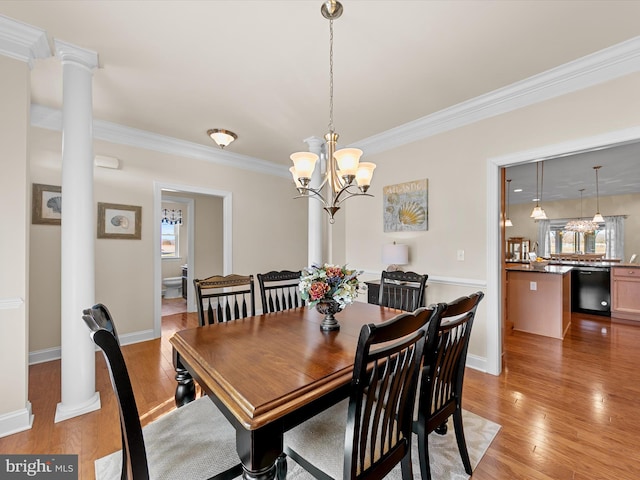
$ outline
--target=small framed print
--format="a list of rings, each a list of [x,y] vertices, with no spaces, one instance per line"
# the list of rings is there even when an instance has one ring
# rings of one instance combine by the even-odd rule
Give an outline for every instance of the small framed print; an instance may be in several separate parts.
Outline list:
[[[133,206],[98,202],[98,218],[97,237],[111,239],[130,239],[141,240],[141,206]]]
[[[62,194],[60,186],[47,185],[34,183],[32,186],[32,224],[61,225]]]

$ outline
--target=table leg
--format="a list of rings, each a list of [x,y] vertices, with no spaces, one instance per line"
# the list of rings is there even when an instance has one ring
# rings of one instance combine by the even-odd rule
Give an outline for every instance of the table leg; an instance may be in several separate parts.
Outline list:
[[[270,480],[285,478],[280,475],[286,475],[286,464],[282,465],[282,461],[286,462],[286,458],[283,452],[283,435],[282,427],[277,421],[256,430],[237,429],[236,444],[239,457],[243,466],[243,480]]]
[[[177,385],[175,395],[175,403],[178,408],[194,400],[195,400],[195,384],[193,378],[181,362],[179,356],[174,349],[173,356],[173,361],[176,372],[175,378],[177,382]]]

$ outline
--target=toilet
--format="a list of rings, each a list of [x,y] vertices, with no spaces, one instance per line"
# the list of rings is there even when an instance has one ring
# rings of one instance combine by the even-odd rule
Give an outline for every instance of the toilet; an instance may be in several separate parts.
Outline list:
[[[182,277],[168,277],[163,279],[163,293],[165,299],[180,298],[182,295]]]

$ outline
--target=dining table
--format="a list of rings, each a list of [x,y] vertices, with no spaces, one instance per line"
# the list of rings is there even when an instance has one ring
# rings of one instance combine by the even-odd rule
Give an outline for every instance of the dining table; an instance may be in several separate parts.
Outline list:
[[[313,308],[302,307],[178,331],[169,339],[173,349],[173,361],[176,372],[176,403],[179,407],[193,400],[196,392],[194,379],[236,429],[236,449],[243,468],[243,479],[255,480],[283,479],[286,475],[286,458],[283,453],[283,436],[285,432],[348,396],[360,330],[363,325],[382,322],[397,316],[401,311],[362,302],[355,302],[335,315],[341,327],[334,331],[323,331],[319,328],[324,316]]]

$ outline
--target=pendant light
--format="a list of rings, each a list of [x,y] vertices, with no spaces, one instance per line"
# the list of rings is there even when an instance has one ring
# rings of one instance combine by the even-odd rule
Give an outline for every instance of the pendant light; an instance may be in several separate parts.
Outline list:
[[[538,163],[536,163],[536,206],[532,211],[530,217],[536,220],[543,220],[548,218],[545,211],[541,208],[539,203],[542,201],[543,179],[544,167],[544,160],[540,164],[540,183],[539,181],[540,191],[538,195]]]
[[[581,233],[591,233],[598,229],[598,225],[590,220],[582,218],[582,205],[583,193],[584,189],[580,189],[580,218],[570,221],[565,225],[564,230],[569,231]]]
[[[511,220],[510,221],[509,208],[509,198],[510,184],[512,180],[511,179],[507,179],[507,200],[506,209],[507,211],[505,223],[505,227],[509,227],[513,226],[513,224]]]
[[[593,222],[600,223],[604,223],[604,219],[600,213],[599,206],[599,191],[598,170],[602,167],[600,166],[594,166],[593,169],[595,170],[596,176],[596,189],[597,207],[597,211],[594,217],[593,218]]]

